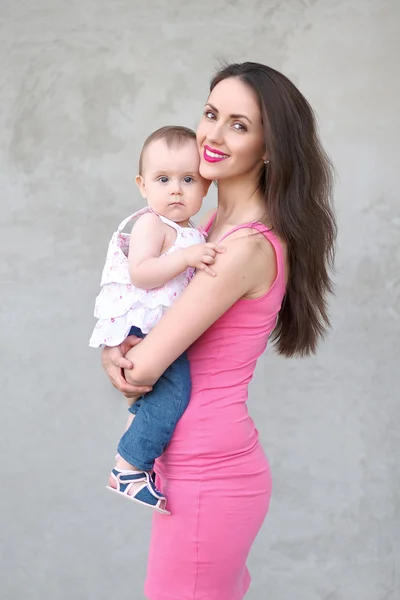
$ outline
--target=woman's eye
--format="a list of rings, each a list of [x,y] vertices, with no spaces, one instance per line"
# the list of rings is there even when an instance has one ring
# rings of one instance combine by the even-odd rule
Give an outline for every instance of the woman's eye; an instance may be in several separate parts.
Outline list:
[[[189,176],[187,176],[182,180],[186,183],[190,183],[194,181],[193,177]]]
[[[215,118],[215,114],[211,110],[207,110],[204,112],[204,116],[205,115],[207,119],[211,119]]]
[[[245,126],[242,124],[237,122],[233,124],[233,127],[238,131],[245,131],[247,130]]]
[[[166,176],[162,176],[157,180],[160,181],[162,183],[166,183],[168,182],[168,178]]]

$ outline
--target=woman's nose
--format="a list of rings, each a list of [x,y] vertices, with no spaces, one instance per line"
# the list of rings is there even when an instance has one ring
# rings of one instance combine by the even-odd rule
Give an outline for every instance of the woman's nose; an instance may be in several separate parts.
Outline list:
[[[222,144],[223,140],[223,125],[218,123],[214,122],[207,132],[207,133],[206,137],[209,142],[212,142],[216,144]]]

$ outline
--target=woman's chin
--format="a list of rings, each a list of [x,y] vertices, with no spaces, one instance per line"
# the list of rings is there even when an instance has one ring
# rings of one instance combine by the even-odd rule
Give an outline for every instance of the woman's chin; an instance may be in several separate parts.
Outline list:
[[[216,163],[212,164],[207,162],[203,159],[200,164],[199,168],[199,172],[202,177],[207,180],[212,181],[219,179],[221,176],[221,170]]]

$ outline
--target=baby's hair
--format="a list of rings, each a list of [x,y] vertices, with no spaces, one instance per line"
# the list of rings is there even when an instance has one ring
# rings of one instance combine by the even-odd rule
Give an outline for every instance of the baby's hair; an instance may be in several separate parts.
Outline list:
[[[168,148],[176,146],[180,146],[190,140],[196,140],[196,134],[192,129],[181,126],[164,126],[150,134],[145,141],[142,148],[139,160],[139,175],[142,175],[143,163],[143,158],[146,148],[153,142],[159,140],[164,139]]]

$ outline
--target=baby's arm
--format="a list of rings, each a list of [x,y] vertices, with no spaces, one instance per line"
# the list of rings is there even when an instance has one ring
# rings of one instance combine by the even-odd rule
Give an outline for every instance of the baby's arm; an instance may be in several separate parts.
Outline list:
[[[214,244],[197,244],[188,248],[176,250],[170,254],[161,256],[162,249],[165,241],[166,227],[157,215],[149,213],[144,215],[137,220],[132,230],[130,241],[128,258],[130,279],[136,287],[149,290],[163,285],[190,267],[201,269],[213,274],[208,265],[214,263],[216,253],[223,250]]]
[[[166,256],[160,256],[165,242],[166,232],[166,227],[157,215],[149,213],[142,216],[134,224],[130,238],[128,259],[130,279],[134,285],[142,289],[152,289],[163,285],[187,268],[182,253],[178,251]]]

